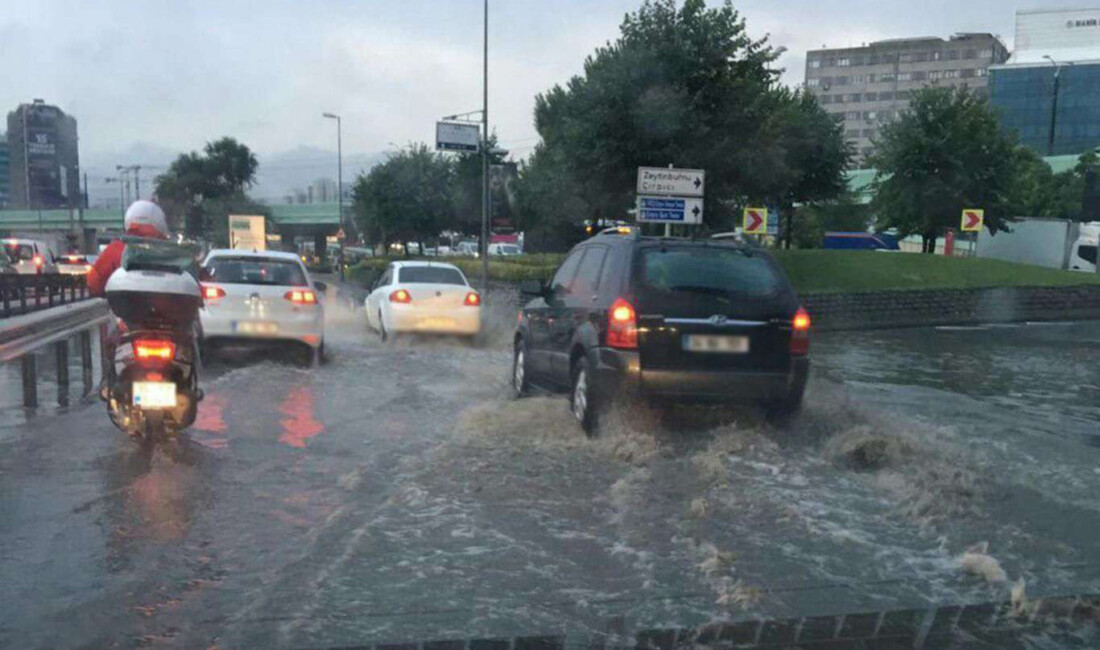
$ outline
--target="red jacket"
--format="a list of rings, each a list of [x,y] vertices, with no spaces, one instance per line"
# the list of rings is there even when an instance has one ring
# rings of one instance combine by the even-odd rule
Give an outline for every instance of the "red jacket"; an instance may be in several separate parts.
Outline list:
[[[86,281],[88,289],[93,296],[102,296],[109,277],[121,266],[121,258],[126,246],[121,240],[115,240],[99,255],[94,265],[87,275]]]

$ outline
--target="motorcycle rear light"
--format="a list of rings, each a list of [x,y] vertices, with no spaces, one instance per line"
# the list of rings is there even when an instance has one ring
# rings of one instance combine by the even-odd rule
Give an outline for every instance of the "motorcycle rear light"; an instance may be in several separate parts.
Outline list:
[[[145,379],[149,381],[164,381],[164,375],[158,372],[150,372],[145,374]]]
[[[204,285],[203,288],[203,294],[205,299],[217,299],[226,296],[225,290],[219,287]]]
[[[411,296],[407,290],[400,289],[390,293],[389,298],[390,302],[397,303],[407,304],[411,303]]]
[[[810,336],[811,320],[808,314],[803,308],[799,308],[792,320],[792,327],[789,348],[790,354],[795,355],[804,355],[808,354],[810,346]]]
[[[318,301],[316,295],[312,290],[293,290],[287,292],[284,296],[284,298],[296,304],[314,304]]]
[[[636,349],[638,345],[636,315],[634,308],[626,300],[619,298],[612,305],[609,311],[608,322],[607,343],[609,347],[621,349]]]
[[[175,343],[171,341],[155,340],[138,340],[133,343],[134,356],[140,361],[172,361],[175,357],[176,347]]]
[[[468,306],[480,306],[481,302],[481,299],[479,294],[475,292],[470,292],[465,296],[464,304]]]

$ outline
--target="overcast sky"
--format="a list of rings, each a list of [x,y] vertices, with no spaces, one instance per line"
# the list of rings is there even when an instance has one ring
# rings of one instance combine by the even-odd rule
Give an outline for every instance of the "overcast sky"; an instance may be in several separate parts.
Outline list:
[[[306,146],[334,149],[334,125],[320,117],[325,110],[343,115],[345,152],[378,152],[396,143],[434,139],[434,121],[445,114],[477,109],[481,104],[482,3],[478,0],[438,0],[164,1],[0,0],[0,112],[39,96],[78,118],[82,156],[122,151],[138,143],[179,151],[200,148],[204,142],[226,134],[236,137],[264,155]],[[584,58],[597,46],[616,37],[623,15],[639,6],[639,0],[490,0],[490,122],[504,144],[523,157],[535,142],[532,115],[534,95],[580,72]],[[1051,0],[896,1],[892,0],[744,0],[736,3],[754,37],[769,34],[773,43],[790,49],[782,59],[787,83],[801,83],[806,49],[855,45],[878,39],[911,36],[945,36],[962,30],[999,33],[1011,49],[1015,10],[1038,7]]]

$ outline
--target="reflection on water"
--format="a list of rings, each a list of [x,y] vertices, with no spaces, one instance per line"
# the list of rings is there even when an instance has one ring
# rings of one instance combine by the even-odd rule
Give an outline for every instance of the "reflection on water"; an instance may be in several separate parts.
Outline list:
[[[207,447],[217,449],[228,448],[227,425],[224,418],[224,412],[227,401],[225,395],[207,393],[205,399],[200,403],[196,419],[191,436],[196,442]]]
[[[315,419],[315,401],[312,387],[306,386],[293,388],[281,403],[279,409],[284,416],[280,421],[283,432],[280,436],[279,441],[296,448],[304,448],[308,440],[322,432],[325,427]]]

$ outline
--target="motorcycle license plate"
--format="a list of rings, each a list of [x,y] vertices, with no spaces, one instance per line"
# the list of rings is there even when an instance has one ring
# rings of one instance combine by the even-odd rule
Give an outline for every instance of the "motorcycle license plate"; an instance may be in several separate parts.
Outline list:
[[[133,383],[132,393],[133,397],[133,406],[145,409],[154,409],[173,408],[177,406],[177,397],[175,384],[171,382],[159,382],[142,381]]]

